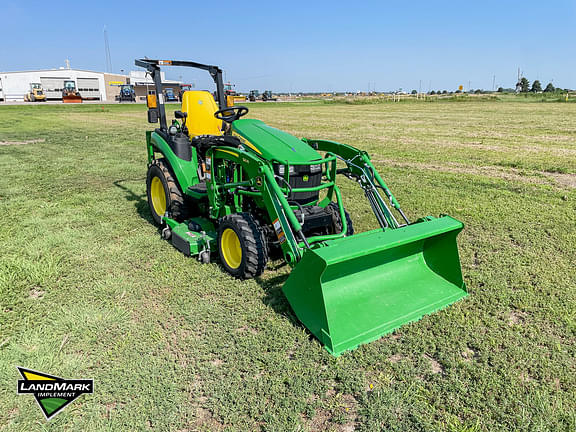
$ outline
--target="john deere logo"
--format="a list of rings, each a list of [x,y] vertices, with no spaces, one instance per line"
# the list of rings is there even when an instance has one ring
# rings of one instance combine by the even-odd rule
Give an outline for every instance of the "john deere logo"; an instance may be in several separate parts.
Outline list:
[[[84,393],[93,393],[93,379],[67,379],[20,367],[17,367],[23,379],[18,380],[17,394],[33,394],[36,400],[48,421],[70,403]]]
[[[306,182],[310,181],[309,180],[309,176],[308,175],[304,175],[303,177],[303,181]]]

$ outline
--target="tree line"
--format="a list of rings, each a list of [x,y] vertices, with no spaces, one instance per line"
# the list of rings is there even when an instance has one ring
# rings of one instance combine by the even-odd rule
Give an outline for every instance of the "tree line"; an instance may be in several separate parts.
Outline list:
[[[523,93],[541,93],[570,92],[570,89],[564,89],[555,87],[552,82],[548,83],[544,89],[542,89],[542,85],[540,81],[536,80],[531,84],[528,78],[522,77],[516,85],[516,92]],[[452,91],[442,90],[434,91],[436,90],[427,91],[427,94],[432,95],[454,94],[463,93],[461,90]],[[486,93],[490,93],[492,92],[480,89],[470,89],[466,92],[478,94]],[[514,92],[515,89],[499,87],[497,90],[498,93],[507,93]],[[417,90],[412,90],[410,94],[417,95]]]
[[[569,89],[563,89],[554,87],[553,82],[548,83],[544,90],[542,90],[542,86],[540,80],[535,80],[530,87],[530,81],[526,77],[522,77],[516,86],[516,90],[522,93],[530,93],[528,92],[537,93],[541,92],[548,93],[558,92],[565,91],[569,91]],[[501,88],[499,88],[498,91],[501,92]]]

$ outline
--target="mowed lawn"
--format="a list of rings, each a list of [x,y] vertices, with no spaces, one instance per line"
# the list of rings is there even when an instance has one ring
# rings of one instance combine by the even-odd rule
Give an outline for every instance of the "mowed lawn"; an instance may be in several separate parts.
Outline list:
[[[336,359],[330,356],[295,318],[280,290],[289,269],[274,261],[260,279],[240,282],[225,274],[217,263],[202,265],[174,249],[151,222],[146,201],[145,107],[138,105],[0,106],[0,429],[8,431],[58,430],[83,431],[211,431],[230,430],[295,431],[342,430],[493,431],[497,430],[576,431],[576,103],[467,102],[463,103],[394,103],[369,105],[319,104],[252,104],[248,115],[300,136],[334,139],[367,150],[410,218],[447,213],[466,223],[458,241],[469,298]],[[68,378],[94,378],[95,394],[82,396],[47,423],[31,395],[16,395],[17,365]],[[346,202],[358,231],[376,226],[361,192],[345,180]]]

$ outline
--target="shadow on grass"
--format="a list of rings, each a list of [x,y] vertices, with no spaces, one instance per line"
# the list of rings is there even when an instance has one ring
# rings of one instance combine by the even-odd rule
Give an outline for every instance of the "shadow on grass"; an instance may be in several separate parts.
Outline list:
[[[286,317],[290,321],[292,325],[299,328],[303,327],[293,311],[282,291],[282,286],[290,275],[284,273],[279,275],[264,279],[260,277],[255,279],[263,290],[265,295],[262,301],[266,306],[270,307],[278,314]],[[271,270],[274,271],[273,267]]]
[[[290,273],[284,273],[268,278],[257,277],[255,280],[266,294],[262,300],[265,305],[270,307],[277,313],[284,316],[296,327],[302,328],[302,324],[298,320],[283,293],[281,288],[288,277]],[[156,225],[150,213],[146,194],[138,194],[121,183],[128,181],[135,181],[132,179],[121,179],[113,182],[114,185],[125,192],[125,198],[127,201],[134,202],[136,210],[140,217],[156,227]],[[283,261],[273,266],[269,263],[268,267],[270,271],[277,271],[287,264]],[[218,259],[218,254],[212,258],[212,263],[219,265],[221,271],[225,271]]]
[[[140,217],[148,222],[153,225],[156,225],[151,215],[148,207],[148,203],[147,199],[146,194],[137,194],[127,187],[121,184],[122,183],[128,181],[135,181],[132,179],[121,179],[113,182],[114,185],[120,189],[125,192],[125,199],[131,202],[135,202],[135,206],[136,210]]]

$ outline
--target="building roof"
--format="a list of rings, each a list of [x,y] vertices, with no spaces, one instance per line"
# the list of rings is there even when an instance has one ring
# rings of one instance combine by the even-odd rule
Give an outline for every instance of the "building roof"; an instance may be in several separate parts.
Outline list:
[[[105,75],[112,75],[119,77],[130,78],[132,84],[137,85],[154,85],[154,83],[150,76],[147,76],[145,71],[130,71],[129,75],[118,73],[95,71],[72,68],[62,68],[42,69],[19,71],[10,71],[0,72],[0,74],[10,74],[31,73],[54,72],[86,72]],[[163,84],[182,84],[178,81],[165,79],[163,71],[161,74]]]
[[[21,73],[42,72],[56,72],[71,71],[82,72],[99,73],[104,74],[108,72],[93,71],[91,70],[85,70],[73,68],[67,69],[69,68],[65,68],[61,68],[43,69],[39,69],[19,71],[6,71],[0,72],[0,73],[5,74]],[[116,75],[123,75],[121,74],[113,74]],[[126,76],[128,75],[124,75],[122,76]]]

